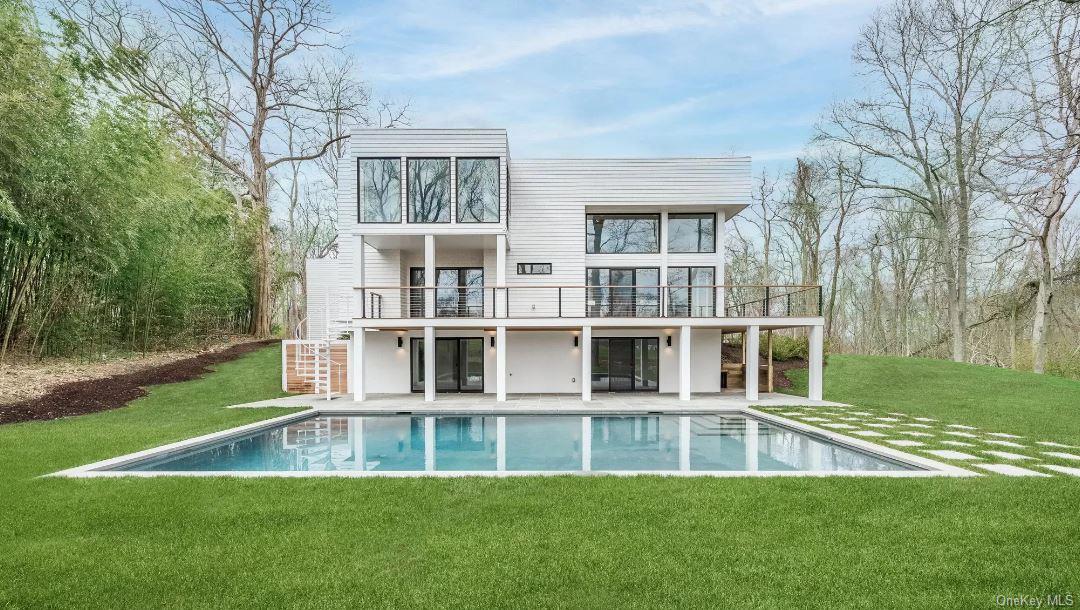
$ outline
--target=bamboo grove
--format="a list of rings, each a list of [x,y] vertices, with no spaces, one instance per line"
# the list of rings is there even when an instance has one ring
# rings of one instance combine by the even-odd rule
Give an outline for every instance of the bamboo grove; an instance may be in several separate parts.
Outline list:
[[[17,0],[0,0],[0,357],[65,355],[91,358],[112,350],[148,350],[200,342],[216,334],[246,331],[251,313],[252,248],[244,218],[227,191],[215,187],[214,175],[200,158],[188,152],[168,127],[135,100],[101,95],[57,39],[43,32],[31,7]]]

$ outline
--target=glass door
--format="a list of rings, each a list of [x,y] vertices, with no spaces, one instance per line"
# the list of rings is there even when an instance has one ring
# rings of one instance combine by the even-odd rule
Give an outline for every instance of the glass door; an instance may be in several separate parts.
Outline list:
[[[482,392],[484,388],[484,338],[466,338],[459,340],[459,391],[466,392]]]
[[[592,387],[595,392],[659,391],[659,338],[626,338],[593,338],[592,343]]]
[[[459,343],[457,339],[435,339],[435,388],[437,392],[459,391]]]
[[[634,340],[629,338],[610,338],[609,343],[609,372],[610,392],[630,391],[634,390]]]
[[[435,338],[435,388],[437,392],[482,392],[484,388],[484,338]],[[410,344],[411,388],[413,392],[423,392],[425,383],[425,363],[424,342],[423,338],[412,338]]]
[[[410,339],[410,366],[411,388],[412,392],[423,392],[425,388],[424,349],[424,339],[415,337]]]
[[[424,268],[410,267],[409,282],[413,288],[409,290],[409,317],[424,317],[425,311],[425,291],[423,288],[425,281]]]

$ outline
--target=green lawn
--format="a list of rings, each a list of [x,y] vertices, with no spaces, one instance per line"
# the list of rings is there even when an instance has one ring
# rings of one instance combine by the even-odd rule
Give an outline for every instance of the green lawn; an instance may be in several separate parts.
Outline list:
[[[1080,478],[1016,479],[998,476],[969,479],[705,479],[656,478],[430,479],[38,479],[37,475],[283,413],[279,410],[223,410],[223,404],[278,396],[278,351],[270,348],[224,366],[206,379],[160,387],[124,409],[62,421],[0,426],[0,606],[30,607],[375,606],[837,606],[841,607],[992,606],[996,594],[1080,593]],[[830,357],[826,380],[827,398],[970,423],[1042,434],[1068,443],[1080,429],[1080,383],[929,361]]]

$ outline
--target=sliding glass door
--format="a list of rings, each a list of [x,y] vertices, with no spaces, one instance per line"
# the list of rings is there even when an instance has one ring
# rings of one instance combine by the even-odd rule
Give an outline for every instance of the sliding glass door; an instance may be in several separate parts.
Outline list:
[[[655,338],[593,338],[592,343],[592,390],[602,392],[658,391],[659,367],[659,339]]]
[[[484,388],[484,338],[435,338],[435,388],[437,392],[482,392]],[[414,337],[411,341],[411,388],[415,393],[424,391],[425,374],[424,369],[425,358],[424,349],[424,339]]]

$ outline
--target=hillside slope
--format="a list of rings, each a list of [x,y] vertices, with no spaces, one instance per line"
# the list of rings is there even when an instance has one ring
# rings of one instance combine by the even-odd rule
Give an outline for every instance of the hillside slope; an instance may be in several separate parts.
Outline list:
[[[974,425],[1008,430],[1021,434],[1036,434],[1053,430],[1060,440],[1074,444],[1080,443],[1080,381],[997,368],[956,363],[949,361],[915,358],[839,355],[830,355],[825,370],[825,399],[866,406],[898,409],[914,415],[953,419]],[[787,372],[795,386],[782,391],[805,396],[807,378],[806,369]]]

